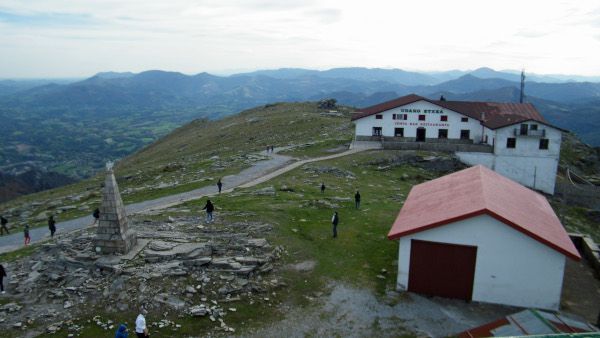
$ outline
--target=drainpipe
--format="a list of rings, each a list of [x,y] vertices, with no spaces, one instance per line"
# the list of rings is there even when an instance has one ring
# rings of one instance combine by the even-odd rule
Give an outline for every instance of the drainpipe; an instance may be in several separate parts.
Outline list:
[[[482,125],[482,130],[481,141],[482,145],[484,142],[484,138],[485,128],[484,124],[485,120],[485,112],[483,112],[482,111],[480,124]]]

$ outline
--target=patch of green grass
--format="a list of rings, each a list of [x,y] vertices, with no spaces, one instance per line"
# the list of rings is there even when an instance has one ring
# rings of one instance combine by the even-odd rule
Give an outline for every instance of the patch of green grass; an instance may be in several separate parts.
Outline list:
[[[376,167],[368,164],[375,153],[352,156],[310,165],[314,167],[333,167],[352,172],[355,178],[337,177],[331,174],[322,174],[315,177],[311,171],[300,168],[254,188],[246,190],[237,190],[231,198],[222,196],[220,206],[224,211],[233,212],[243,210],[259,215],[260,219],[277,225],[270,239],[276,244],[284,245],[295,262],[312,259],[318,263],[310,278],[294,282],[293,288],[301,296],[304,291],[320,289],[328,280],[336,280],[377,290],[380,294],[395,284],[395,267],[393,263],[397,258],[397,242],[387,240],[386,235],[402,204],[403,199],[415,181],[411,179],[403,179],[403,175],[410,177],[422,177],[421,169],[403,166],[384,171],[377,171]],[[332,239],[331,219],[334,210],[339,211],[338,239]],[[250,192],[268,186],[273,186],[277,189],[275,196],[256,196]],[[361,210],[355,210],[353,196],[357,189],[362,193]],[[319,185],[322,180],[328,186],[324,195],[319,192]],[[291,192],[277,190],[283,186],[295,190]],[[383,280],[376,275],[384,275]]]
[[[589,215],[590,210],[585,208],[568,205],[559,201],[551,200],[551,205],[559,217],[562,223],[568,232],[572,232],[590,235],[598,244],[600,241],[600,226]]]
[[[30,255],[36,251],[38,246],[37,244],[33,244],[31,245],[22,247],[22,248],[9,252],[0,254],[0,261],[5,263],[8,262],[12,262],[21,258],[26,257]]]

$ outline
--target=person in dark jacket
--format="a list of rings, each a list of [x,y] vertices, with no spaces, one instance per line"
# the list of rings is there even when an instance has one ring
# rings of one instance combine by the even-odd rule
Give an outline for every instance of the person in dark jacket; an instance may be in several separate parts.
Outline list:
[[[214,210],[214,206],[210,200],[211,199],[208,199],[205,206],[201,209],[204,210],[206,210],[206,222],[208,223],[213,221],[213,216],[212,214]]]
[[[128,338],[128,330],[126,325],[121,323],[117,330],[115,336],[115,338]]]
[[[220,178],[217,183],[218,191],[219,195],[221,192],[223,184],[222,183]]]
[[[92,217],[93,215],[94,221],[92,224],[93,225],[97,223],[99,219],[100,213],[100,212],[99,208],[96,208],[93,212]]]
[[[50,231],[51,237],[52,239],[56,230],[56,222],[54,219],[53,215],[51,215],[48,220],[48,226]]]
[[[358,190],[357,189],[355,196],[354,195],[355,201],[355,208],[358,209],[360,208],[361,195],[360,194]]]
[[[31,240],[29,230],[29,225],[27,224],[25,224],[23,232],[24,234],[24,245],[27,246],[30,242]]]
[[[9,233],[9,231],[7,227],[8,220],[2,216],[0,216],[0,226],[1,224],[0,233],[2,236],[4,233],[5,230],[8,235]]]
[[[331,221],[333,226],[333,238],[337,238],[337,226],[339,222],[339,218],[338,213],[339,212],[335,211]]]
[[[325,184],[323,183],[322,182],[320,189],[322,194],[323,194],[326,188]]]
[[[7,275],[5,270],[2,264],[0,264],[0,290],[3,295],[5,292],[3,284],[3,280]]]

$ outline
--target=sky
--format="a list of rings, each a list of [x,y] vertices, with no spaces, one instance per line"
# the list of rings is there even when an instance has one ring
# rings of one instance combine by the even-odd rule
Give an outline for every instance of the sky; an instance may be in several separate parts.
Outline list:
[[[416,71],[467,70],[486,66],[497,70],[510,69],[546,74],[600,75],[600,1],[468,0],[387,0],[171,0],[165,1],[143,0],[0,0],[0,78],[48,78],[87,77],[103,71],[136,72],[153,69],[176,71],[188,74],[204,72],[223,74],[261,69],[292,68],[326,69],[338,67],[396,68]]]

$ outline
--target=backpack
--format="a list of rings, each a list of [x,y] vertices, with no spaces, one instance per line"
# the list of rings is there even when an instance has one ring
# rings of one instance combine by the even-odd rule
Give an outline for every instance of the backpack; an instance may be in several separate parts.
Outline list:
[[[8,220],[2,216],[0,216],[0,224],[2,225],[6,225],[8,222]]]

